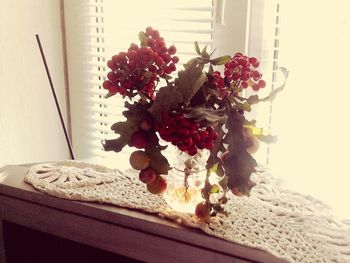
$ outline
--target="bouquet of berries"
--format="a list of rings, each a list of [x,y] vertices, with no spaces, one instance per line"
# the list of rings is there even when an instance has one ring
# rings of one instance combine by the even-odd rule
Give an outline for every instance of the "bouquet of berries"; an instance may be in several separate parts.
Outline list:
[[[108,91],[106,98],[117,94],[130,100],[125,102],[124,121],[113,124],[111,129],[120,136],[115,139],[105,141],[104,150],[119,152],[127,145],[138,149],[130,155],[130,163],[133,168],[139,170],[139,177],[151,193],[160,194],[167,188],[166,176],[171,167],[163,152],[167,147],[166,142],[173,145],[190,156],[194,156],[201,151],[210,151],[206,162],[207,176],[202,192],[203,201],[197,205],[196,215],[203,220],[219,212],[224,212],[223,204],[227,202],[226,192],[230,191],[237,196],[248,195],[254,184],[249,177],[256,171],[257,162],[251,155],[258,149],[259,141],[270,142],[274,140],[273,136],[263,134],[255,125],[256,121],[245,119],[245,112],[251,111],[251,106],[262,101],[271,101],[279,90],[274,90],[269,96],[262,98],[255,94],[248,97],[242,95],[245,89],[252,89],[255,93],[264,88],[266,84],[258,70],[259,62],[256,58],[237,53],[232,56],[223,56],[215,58],[207,52],[205,46],[201,51],[196,41],[194,46],[198,56],[185,63],[183,69],[178,71],[177,77],[173,80],[171,74],[176,71],[179,59],[176,55],[176,46],[168,46],[157,30],[147,27],[145,32],[139,32],[140,45],[132,43],[127,51],[114,56],[106,63],[110,70],[102,86]],[[212,185],[208,179],[211,173],[215,173],[220,179],[218,183],[224,194],[213,203],[209,196],[217,191],[218,185]],[[213,68],[220,66],[223,68],[221,73]],[[165,84],[160,88],[161,78]]]

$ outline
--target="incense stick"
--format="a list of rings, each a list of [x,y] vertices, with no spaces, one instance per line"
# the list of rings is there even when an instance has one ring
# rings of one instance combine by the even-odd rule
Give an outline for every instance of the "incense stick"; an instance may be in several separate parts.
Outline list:
[[[44,53],[42,47],[39,36],[40,35],[36,34],[36,38],[41,55],[45,68],[50,85],[51,89],[55,102],[56,106],[60,119],[61,123],[65,136],[67,144],[69,149],[70,155],[72,160],[75,160],[74,154],[72,148],[72,147],[68,134],[66,126],[64,122],[64,121],[60,107],[55,91],[50,73],[48,67]]]

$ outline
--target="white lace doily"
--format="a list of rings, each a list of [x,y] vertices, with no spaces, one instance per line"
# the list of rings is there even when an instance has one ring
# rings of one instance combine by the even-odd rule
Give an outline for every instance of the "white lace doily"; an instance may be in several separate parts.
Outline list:
[[[25,181],[40,191],[58,197],[72,200],[93,201],[108,203],[123,207],[141,210],[150,213],[158,214],[177,221],[189,226],[201,229],[207,234],[250,247],[261,249],[290,262],[337,262],[341,263],[350,262],[350,230],[348,226],[336,220],[332,214],[332,210],[320,201],[310,197],[279,187],[272,175],[267,172],[261,172],[253,175],[253,179],[257,184],[252,190],[250,197],[237,197],[231,196],[225,208],[230,213],[228,217],[220,214],[212,218],[210,223],[202,223],[197,221],[195,216],[175,212],[169,209],[162,197],[150,194],[146,189],[145,185],[139,181],[137,172],[131,170],[127,171],[114,170],[101,166],[74,161],[64,161],[48,164],[41,164],[31,167],[25,177]]]

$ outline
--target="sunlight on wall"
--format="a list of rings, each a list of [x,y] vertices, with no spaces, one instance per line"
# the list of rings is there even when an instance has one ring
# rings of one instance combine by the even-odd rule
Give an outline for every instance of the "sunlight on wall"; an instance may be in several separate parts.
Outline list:
[[[16,164],[51,161],[69,158],[64,135],[45,71],[34,34],[39,34],[62,111],[64,117],[66,117],[66,107],[63,50],[61,29],[60,4],[59,0],[49,1],[43,0],[29,1],[25,0],[9,1],[3,0],[1,4],[0,13],[0,163]]]
[[[348,115],[350,111],[349,101],[350,89],[349,81],[350,45],[350,19],[347,12],[350,8],[349,1],[285,1],[282,6],[280,60],[279,65],[287,67],[290,71],[288,83],[285,90],[276,101],[273,107],[273,123],[274,131],[279,137],[279,142],[272,147],[272,158],[271,167],[280,175],[286,178],[292,186],[301,191],[318,197],[332,205],[340,216],[350,218],[350,207],[346,202],[350,197],[350,173],[349,169],[350,155],[350,137],[348,133],[350,126],[350,119]]]

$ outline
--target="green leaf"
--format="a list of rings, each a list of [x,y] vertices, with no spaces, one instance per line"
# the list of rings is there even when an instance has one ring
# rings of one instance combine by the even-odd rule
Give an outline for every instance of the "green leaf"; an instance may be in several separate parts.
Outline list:
[[[111,127],[112,130],[116,133],[120,134],[120,135],[124,134],[128,134],[132,132],[132,131],[137,129],[138,125],[138,124],[133,121],[132,119],[128,119],[128,120],[121,122],[114,123]]]
[[[105,151],[112,151],[119,152],[127,145],[129,140],[124,138],[125,137],[120,137],[116,139],[106,140],[105,141],[103,145]]]
[[[115,94],[109,92],[103,97],[106,99],[115,95]]]
[[[261,141],[268,144],[275,143],[277,142],[277,136],[271,135],[270,134],[266,135],[260,134],[262,135],[258,135],[257,138]]]
[[[223,197],[219,199],[219,202],[222,204],[226,204],[228,201],[227,197],[225,196],[223,196]]]
[[[120,135],[119,138],[111,140],[106,140],[103,146],[105,151],[112,151],[119,152],[127,145],[128,145],[132,134],[138,129],[138,125],[136,124],[131,120],[129,120],[122,122],[118,122],[112,125],[111,129]]]
[[[208,94],[204,88],[200,88],[198,92],[192,97],[190,102],[189,105],[191,105],[193,107],[204,107],[205,105],[208,101],[210,95]]]
[[[274,100],[277,96],[277,94],[283,90],[286,84],[287,79],[289,74],[289,72],[286,68],[282,67],[277,68],[281,71],[284,77],[284,80],[282,84],[277,88],[271,91],[271,93],[266,97],[260,100],[261,101],[265,102],[270,101],[268,102],[273,102]]]
[[[209,172],[210,174],[215,173],[216,173],[216,172],[218,168],[218,163],[215,163],[209,170]]]
[[[160,147],[153,147],[151,148],[145,150],[145,151],[151,159],[150,167],[151,167],[159,174],[167,174],[170,168],[170,164],[169,164],[167,159],[161,154],[162,148]]]
[[[208,52],[205,51],[201,53],[202,58],[206,59],[204,60],[209,60],[210,58],[210,56]]]
[[[220,162],[218,166],[218,168],[216,172],[216,174],[220,177],[224,177],[225,173],[222,165],[222,162]]]
[[[202,54],[207,53],[206,49],[207,51],[207,45],[205,45],[202,50],[201,54],[204,55]]]
[[[183,101],[183,97],[181,93],[179,92],[175,86],[166,86],[161,88],[160,88],[156,96],[156,98],[149,111],[154,117],[157,123],[162,121],[162,112],[168,112],[172,109],[176,109]]]
[[[223,140],[222,139],[224,132],[222,128],[223,125],[219,124],[220,125],[215,126],[215,130],[218,134],[219,135],[215,142],[214,147],[210,152],[210,153],[209,157],[207,161],[206,168],[208,172],[209,175],[210,173],[210,169],[216,165],[217,165],[217,168],[215,172],[220,177],[224,175],[224,172],[222,166],[222,162],[220,158],[218,156],[219,152],[225,152],[226,150],[223,144]]]
[[[259,140],[263,142],[269,144],[278,142],[277,141],[277,136],[272,135],[267,131],[265,129],[256,127],[256,122],[257,121],[253,120],[249,122],[248,121],[244,124],[244,128],[246,128],[250,129],[252,135],[256,136]]]
[[[260,101],[265,102],[273,102],[277,96],[277,94],[283,90],[284,88],[284,86],[281,86],[271,91],[269,95],[266,97],[261,99]]]
[[[251,111],[251,107],[249,103],[245,101],[242,105],[244,111],[250,112]]]
[[[214,212],[214,216],[215,215],[219,213],[222,214],[227,217],[228,217],[229,214],[228,213],[221,204],[224,204],[224,202],[220,202],[220,204],[214,204],[212,208],[213,208]],[[226,196],[225,198],[227,199]]]
[[[214,71],[214,69],[212,65],[210,64],[208,72],[209,74],[213,75]]]
[[[255,185],[250,179],[251,174],[256,171],[255,169],[257,164],[253,157],[249,153],[245,151],[237,152],[225,161],[224,166],[225,172],[228,177],[227,186],[231,189],[236,188],[241,194],[248,195],[251,189]]]
[[[201,52],[197,41],[194,42],[195,48],[195,49],[198,55],[201,55]]]
[[[210,193],[219,193],[220,191],[220,186],[216,184],[215,184],[211,186]]]
[[[198,122],[203,122],[208,124],[212,124],[225,123],[227,119],[227,116],[223,116],[220,110],[214,110],[210,108],[196,107],[197,108],[192,108],[187,112],[183,115],[187,118],[192,118],[196,120]]]
[[[120,152],[125,146],[129,144],[130,140],[132,134],[139,129],[139,125],[142,120],[147,119],[152,119],[152,117],[147,110],[147,106],[142,104],[137,103],[131,104],[125,101],[125,107],[129,110],[123,111],[122,115],[126,117],[126,121],[117,122],[112,125],[111,128],[115,133],[119,134],[118,139],[106,140],[103,146],[106,151],[111,151]]]
[[[254,184],[250,179],[251,174],[256,171],[257,162],[255,160],[246,150],[246,147],[242,131],[243,131],[245,121],[244,117],[240,114],[233,108],[229,108],[228,111],[229,117],[226,125],[227,131],[226,135],[224,138],[224,142],[228,144],[229,155],[228,155],[223,164],[224,171],[227,177],[227,185],[229,189],[237,189],[239,193],[248,195],[250,191]]]
[[[175,79],[175,83],[171,83],[167,86],[160,88],[158,92],[155,100],[153,104],[149,110],[155,118],[157,122],[161,122],[161,116],[162,112],[168,112],[173,109],[177,109],[179,104],[188,104],[192,98],[198,91],[207,80],[206,74],[203,71],[204,66],[200,58],[196,58],[188,61],[186,68],[178,73],[179,77]]]
[[[212,89],[208,89],[210,90],[207,90],[208,94],[209,94],[215,97],[219,97],[220,95],[220,93],[216,90]],[[230,96],[229,98],[231,98]]]
[[[188,62],[184,70],[180,71],[178,74],[178,78],[176,78],[174,83],[170,83],[166,86],[159,89],[156,98],[151,107],[149,111],[154,117],[157,123],[162,121],[162,112],[168,112],[173,109],[177,109],[179,104],[188,104],[192,98],[194,96],[207,80],[206,74],[203,72],[204,64],[200,58],[194,58]]]
[[[206,74],[203,71],[204,66],[200,59],[194,59],[188,64],[186,69],[178,73],[179,78],[175,79],[175,83],[177,87],[177,90],[182,94],[183,98],[183,103],[188,104],[188,103],[192,97],[196,94],[199,89],[207,80]]]
[[[256,104],[260,102],[259,96],[257,95],[252,95],[247,98],[247,102],[251,105],[252,105]]]
[[[231,57],[227,55],[226,56],[222,56],[211,60],[211,64],[216,65],[223,65],[230,61]]]
[[[230,97],[228,98],[232,103],[233,101],[237,109],[241,110],[245,110],[244,109],[243,103],[238,102],[234,97]]]
[[[210,57],[209,53],[207,51],[207,46],[206,44],[202,50],[201,55],[204,59],[209,59]]]
[[[261,128],[256,127],[255,123],[247,124],[246,122],[244,125],[244,128],[246,128],[250,129],[251,133],[255,136],[259,136],[263,134],[263,129]]]
[[[223,177],[219,182],[219,185],[224,189],[222,190],[227,191],[227,183],[228,177]]]
[[[171,75],[163,74],[165,75],[162,76],[160,77],[166,80],[168,80],[172,79],[172,76]]]
[[[140,31],[138,37],[140,41],[141,45],[142,46],[146,46],[148,41],[148,36],[142,31]]]
[[[254,126],[255,127],[256,126],[256,122],[258,122],[254,119],[250,120],[245,120],[244,122],[244,126]]]

